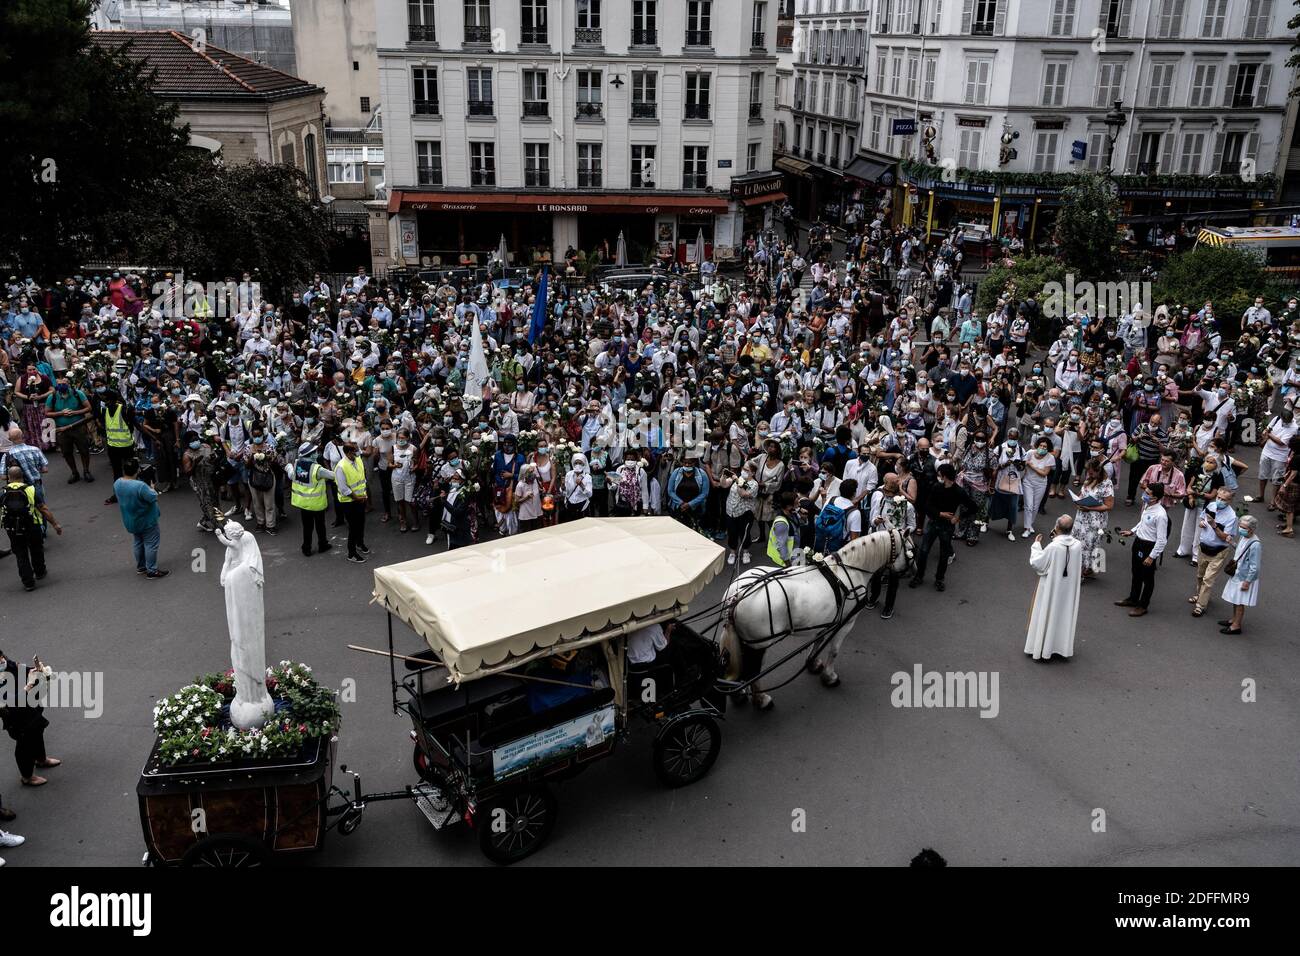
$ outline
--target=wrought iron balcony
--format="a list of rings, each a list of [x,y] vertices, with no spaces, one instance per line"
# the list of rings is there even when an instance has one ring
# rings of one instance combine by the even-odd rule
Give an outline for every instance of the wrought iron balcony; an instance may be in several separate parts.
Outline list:
[[[546,28],[524,28],[521,32],[521,44],[544,45],[549,43],[548,32]]]
[[[657,117],[657,102],[635,101],[631,104],[631,118],[648,119],[653,119]]]
[[[549,114],[549,105],[547,101],[524,101],[523,106],[523,116],[528,117],[547,117]]]
[[[598,27],[596,28],[575,28],[575,45],[590,45],[599,46],[603,44],[602,29]]]
[[[631,45],[636,46],[657,46],[657,30],[652,28],[650,29],[633,29],[631,32]]]
[[[440,105],[438,100],[414,100],[413,105],[415,115],[440,115]]]
[[[685,45],[689,47],[711,47],[712,37],[711,31],[687,30],[685,36]]]
[[[766,49],[766,38],[764,32],[754,31],[751,36],[751,47],[757,49]]]
[[[685,119],[708,119],[710,114],[710,108],[708,103],[687,103],[685,106]]]
[[[491,44],[491,28],[488,26],[478,26],[466,25],[464,28],[464,42],[468,44]]]
[[[436,42],[436,31],[434,25],[428,25],[410,24],[408,28],[408,40],[412,42]]]
[[[599,102],[580,102],[576,104],[576,114],[578,118],[589,117],[598,118],[602,116],[603,103]]]
[[[761,118],[763,113],[763,106],[761,102],[751,102],[749,105],[749,118]]]
[[[492,116],[494,108],[494,100],[469,99],[468,104],[468,115],[473,116]]]

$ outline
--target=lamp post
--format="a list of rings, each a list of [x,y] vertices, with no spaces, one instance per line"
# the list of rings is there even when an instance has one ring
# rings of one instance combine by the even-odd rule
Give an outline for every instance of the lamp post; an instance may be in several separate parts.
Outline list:
[[[1107,148],[1105,168],[1105,174],[1109,176],[1113,175],[1113,154],[1115,145],[1120,132],[1127,123],[1127,116],[1123,110],[1122,100],[1116,100],[1111,111],[1105,115],[1104,120],[1107,130]]]

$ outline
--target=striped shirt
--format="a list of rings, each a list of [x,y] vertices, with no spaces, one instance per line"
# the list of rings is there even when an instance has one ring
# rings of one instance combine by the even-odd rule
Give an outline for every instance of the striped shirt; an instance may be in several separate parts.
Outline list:
[[[1149,461],[1159,460],[1168,439],[1168,434],[1166,430],[1157,426],[1153,428],[1147,423],[1138,426],[1133,436],[1138,448],[1138,460]]]

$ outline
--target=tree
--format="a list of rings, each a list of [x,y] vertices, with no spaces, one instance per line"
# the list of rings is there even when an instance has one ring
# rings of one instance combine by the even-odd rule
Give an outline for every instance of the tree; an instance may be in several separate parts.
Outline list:
[[[1044,255],[1021,258],[1010,268],[999,265],[993,266],[978,286],[975,307],[979,313],[986,314],[996,306],[997,299],[1008,294],[1021,302],[1032,295],[1042,305],[1045,288],[1052,283],[1065,283],[1066,266],[1055,257]]]
[[[151,263],[172,265],[185,270],[187,278],[208,283],[247,272],[255,276],[269,295],[278,295],[291,284],[318,269],[326,261],[333,236],[328,216],[323,207],[311,201],[310,183],[301,171],[289,165],[255,163],[221,166],[197,151],[191,151],[178,161],[167,181],[163,200],[139,207],[128,219],[135,255]]]
[[[1089,172],[1078,174],[1076,182],[1063,190],[1061,207],[1056,220],[1055,233],[1059,256],[1069,268],[1092,280],[1107,280],[1119,270],[1119,204],[1112,185],[1105,177]]]
[[[36,277],[66,273],[93,257],[117,251],[123,239],[119,227],[123,213],[152,195],[188,141],[188,128],[175,126],[177,107],[152,95],[150,75],[119,51],[108,51],[91,43],[88,21],[95,0],[5,0],[0,5],[0,129],[4,129],[6,145],[0,152],[0,259]]]
[[[1156,303],[1182,304],[1196,311],[1208,300],[1214,301],[1216,314],[1222,318],[1238,316],[1252,303],[1255,295],[1264,293],[1268,280],[1263,263],[1258,256],[1239,247],[1227,246],[1197,246],[1189,251],[1169,257],[1159,274],[1153,290]]]

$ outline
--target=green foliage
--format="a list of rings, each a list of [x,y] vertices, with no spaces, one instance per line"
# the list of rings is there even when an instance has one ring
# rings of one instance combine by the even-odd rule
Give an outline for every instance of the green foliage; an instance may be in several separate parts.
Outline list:
[[[80,263],[118,248],[122,212],[155,195],[163,175],[188,141],[187,128],[173,126],[178,110],[150,92],[150,77],[121,53],[92,47],[87,18],[93,7],[91,0],[5,0],[0,5],[0,129],[4,130],[5,147],[0,154],[0,258],[36,276],[67,273]]]
[[[1076,174],[1075,181],[1062,192],[1062,205],[1057,216],[1054,234],[1058,249],[1058,254],[1065,264],[1082,274],[1101,277],[1112,277],[1118,270],[1120,236],[1118,230],[1120,207],[1111,183],[1104,177],[1093,173]]]
[[[1252,303],[1255,295],[1264,292],[1268,282],[1262,261],[1250,252],[1234,246],[1197,246],[1189,251],[1171,256],[1160,271],[1153,290],[1157,302],[1180,303],[1196,311],[1208,299],[1214,302],[1216,315],[1222,318],[1238,316]]]
[[[993,266],[979,285],[976,297],[975,309],[979,314],[986,314],[994,308],[999,298],[1008,293],[1020,301],[1032,295],[1038,298],[1041,304],[1044,287],[1053,282],[1064,284],[1067,270],[1065,264],[1055,257],[1043,255],[1022,258],[1009,268],[999,265]]]

